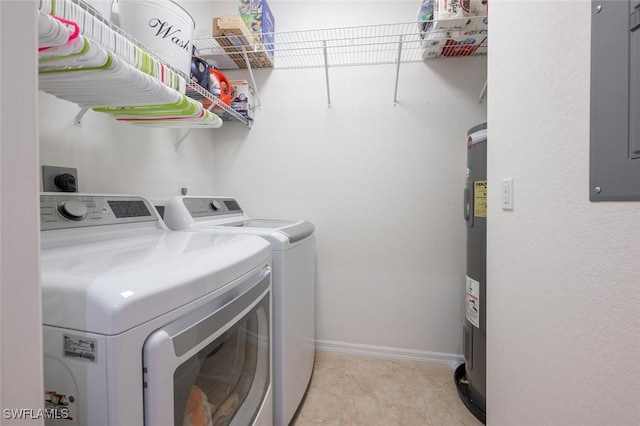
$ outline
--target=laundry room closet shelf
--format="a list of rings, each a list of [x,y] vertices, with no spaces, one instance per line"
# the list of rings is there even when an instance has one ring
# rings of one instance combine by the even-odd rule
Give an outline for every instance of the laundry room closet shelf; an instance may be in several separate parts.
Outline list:
[[[190,76],[166,63],[142,44],[82,0],[41,0],[38,12],[39,46],[39,89],[60,98],[77,104],[82,108],[75,118],[76,125],[81,125],[84,114],[90,109],[109,114],[117,120],[151,127],[196,128],[219,128],[223,121],[212,110],[225,112],[236,120],[250,127],[251,122],[224,103],[217,97],[191,80]]]
[[[217,67],[223,70],[247,69],[252,79],[252,68],[266,68],[264,62],[256,59],[266,56],[272,59],[272,69],[324,68],[327,80],[327,91],[329,97],[328,80],[328,69],[334,67],[391,64],[397,64],[396,87],[400,63],[422,62],[442,58],[466,56],[482,56],[487,54],[488,38],[488,20],[486,16],[469,17],[425,22],[410,22],[271,33],[273,43],[238,44],[238,38],[223,36],[195,39],[196,54],[205,59],[213,61]],[[242,51],[247,52],[251,60],[246,61]]]

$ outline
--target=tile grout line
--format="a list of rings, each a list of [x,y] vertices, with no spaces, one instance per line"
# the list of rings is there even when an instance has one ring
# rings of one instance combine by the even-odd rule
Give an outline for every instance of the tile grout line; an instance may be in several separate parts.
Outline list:
[[[345,391],[346,374],[349,355],[345,355],[343,364],[342,362],[341,381],[340,380],[341,393],[340,404],[338,420],[338,426],[342,426],[344,409]]]
[[[425,412],[428,423],[428,425],[433,426],[434,424],[429,407],[423,386],[420,383],[420,391],[422,399],[424,404]],[[417,377],[419,376],[416,363],[415,365],[414,363],[413,367],[416,378]]]

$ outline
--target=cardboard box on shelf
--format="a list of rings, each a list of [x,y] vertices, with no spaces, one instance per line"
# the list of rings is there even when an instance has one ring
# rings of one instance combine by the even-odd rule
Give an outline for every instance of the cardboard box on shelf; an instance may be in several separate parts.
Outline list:
[[[259,37],[252,33],[239,15],[226,15],[213,18],[213,37],[227,36],[228,46],[245,46],[247,50],[253,50],[255,45],[260,41]]]
[[[260,34],[262,42],[268,55],[273,59],[273,51],[275,24],[274,17],[266,0],[239,0],[238,5],[238,12],[249,28],[254,34]]]
[[[213,36],[234,61],[241,68],[247,68],[244,56],[242,52],[243,47],[247,51],[251,67],[260,68],[268,68],[273,67],[273,61],[265,52],[259,37],[251,32],[243,20],[239,15],[227,15],[213,18]]]
[[[232,96],[229,106],[238,113],[249,120],[253,120],[255,109],[253,88],[249,82],[245,80],[230,80],[229,82],[232,87]],[[220,108],[215,107],[212,111],[225,121],[235,120],[237,119]]]

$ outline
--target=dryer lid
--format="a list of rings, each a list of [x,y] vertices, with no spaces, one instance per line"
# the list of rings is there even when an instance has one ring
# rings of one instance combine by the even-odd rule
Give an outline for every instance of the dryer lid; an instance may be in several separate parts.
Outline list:
[[[135,235],[115,239],[53,247],[41,251],[41,268],[43,324],[109,335],[116,335],[176,309],[213,292],[225,293],[225,287],[254,269],[268,263],[271,255],[269,243],[257,237],[241,235],[218,235],[210,233],[156,231],[152,233]]]

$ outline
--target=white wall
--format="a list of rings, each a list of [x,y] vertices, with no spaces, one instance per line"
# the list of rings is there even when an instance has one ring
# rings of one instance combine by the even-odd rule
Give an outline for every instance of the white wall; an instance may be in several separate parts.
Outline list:
[[[193,129],[193,134],[204,132],[200,140],[182,144],[176,151],[175,144],[185,132],[184,130],[158,128],[154,129],[142,128],[126,123],[119,123],[104,114],[88,111],[83,118],[81,127],[74,125],[74,118],[80,109],[77,105],[61,100],[40,91],[39,101],[40,157],[42,165],[73,167],[78,168],[78,184],[81,192],[135,194],[151,197],[168,197],[180,194],[180,187],[189,182],[189,191],[204,192],[213,190],[213,155],[215,130]]]
[[[640,340],[638,336],[640,316],[636,296],[639,280],[640,202],[589,203],[589,119],[590,1],[522,2],[491,0],[491,38],[489,65],[489,138],[488,291],[488,323],[487,418],[490,425],[635,425],[640,424]],[[499,207],[501,178],[515,178],[515,211],[503,212]]]
[[[0,348],[0,406],[2,410],[1,425],[43,425],[43,420],[27,414],[27,419],[11,418],[4,410],[32,409],[34,413],[43,408],[43,394],[40,291],[38,267],[39,251],[37,177],[37,133],[33,124],[36,120],[37,78],[36,69],[35,2],[19,1],[1,1],[0,6],[0,104]]]
[[[332,80],[333,107],[326,108],[322,79],[313,80],[312,74],[320,71],[273,73],[261,87],[263,106],[252,129],[223,129],[224,138],[216,147],[215,181],[219,192],[236,195],[252,215],[275,217],[307,218],[317,225],[317,257],[318,261],[317,302],[318,339],[324,340],[456,354],[460,353],[462,283],[464,276],[464,234],[460,210],[466,160],[466,129],[483,120],[483,107],[475,101],[484,81],[479,77],[462,83],[458,93],[447,87],[427,84],[438,80],[438,73],[450,74],[443,80],[462,81],[471,70],[482,76],[486,62],[481,59],[471,59],[451,63],[434,64],[430,69],[421,64],[403,66],[399,105],[394,108],[392,100],[392,67],[338,70]]]
[[[485,58],[463,58],[401,65],[397,107],[393,105],[395,66],[330,68],[331,108],[327,107],[324,69],[255,71],[262,104],[251,131],[238,124],[226,124],[216,133],[214,179],[216,192],[236,196],[252,216],[306,218],[317,226],[317,334],[320,346],[382,353],[390,349],[394,354],[434,359],[434,355],[461,354],[463,282],[465,269],[464,228],[461,209],[465,177],[467,129],[486,120],[485,106],[477,101],[487,75]],[[418,10],[416,2],[276,2],[271,3],[278,31],[337,27],[352,24],[408,22],[414,20]],[[196,20],[233,12],[233,8],[192,12]],[[190,1],[185,4],[193,11],[210,4]],[[241,72],[228,72],[231,78],[248,78]]]

